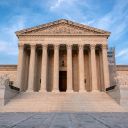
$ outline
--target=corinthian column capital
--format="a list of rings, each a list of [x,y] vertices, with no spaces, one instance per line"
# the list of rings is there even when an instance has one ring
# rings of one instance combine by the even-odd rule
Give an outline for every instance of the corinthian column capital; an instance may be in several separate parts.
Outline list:
[[[59,44],[55,44],[54,47],[54,49],[59,49]]]
[[[32,48],[35,48],[36,46],[36,44],[30,44],[31,49]]]
[[[105,49],[109,48],[108,47],[107,44],[102,44],[102,48]]]
[[[84,44],[83,46],[83,44],[80,44],[78,45],[79,49],[83,49]]]
[[[68,44],[66,45],[67,49],[71,49],[72,48],[72,44]]]
[[[90,44],[90,49],[95,49],[96,45],[97,44]]]
[[[42,47],[42,48],[47,49],[48,45],[47,44],[43,44]]]

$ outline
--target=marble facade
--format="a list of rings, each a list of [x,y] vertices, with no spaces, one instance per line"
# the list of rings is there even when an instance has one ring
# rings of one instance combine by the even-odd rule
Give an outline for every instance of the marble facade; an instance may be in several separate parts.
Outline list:
[[[64,19],[45,24],[35,27],[18,31],[16,32],[19,42],[18,46],[19,48],[18,64],[17,71],[17,86],[23,91],[27,91],[56,92],[78,92],[95,91],[100,90],[98,91],[103,91],[110,86],[108,65],[107,52],[107,40],[110,35],[109,32],[91,27],[73,22],[68,20]]]

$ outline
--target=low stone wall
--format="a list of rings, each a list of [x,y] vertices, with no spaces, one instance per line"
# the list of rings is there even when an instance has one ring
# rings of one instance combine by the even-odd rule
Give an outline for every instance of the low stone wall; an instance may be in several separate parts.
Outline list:
[[[109,95],[119,104],[124,107],[128,107],[128,85],[123,86],[125,85],[117,85],[116,88],[107,92],[108,94]]]
[[[20,91],[10,88],[9,83],[9,79],[8,75],[1,75],[0,78],[0,106],[2,106],[6,104],[8,101],[9,103],[9,100],[16,96],[19,92]]]
[[[116,78],[115,76],[116,84],[117,85],[116,88],[110,91],[108,91],[108,94],[114,99],[116,99],[114,100],[122,106],[127,107],[128,107],[128,65],[117,65],[116,68]]]
[[[17,69],[17,65],[0,65],[0,77],[2,75],[6,75],[7,74],[11,82],[12,80],[15,84],[16,79]]]
[[[120,91],[119,86],[116,86],[114,89],[107,91],[108,95],[112,97],[119,105],[120,103]]]
[[[127,86],[125,85],[126,86],[121,85],[120,88],[120,105],[125,106],[123,107],[128,107],[128,84]]]
[[[7,84],[6,86],[2,87],[0,87],[0,106],[2,106],[9,102],[9,101],[19,93],[19,91],[11,89]]]

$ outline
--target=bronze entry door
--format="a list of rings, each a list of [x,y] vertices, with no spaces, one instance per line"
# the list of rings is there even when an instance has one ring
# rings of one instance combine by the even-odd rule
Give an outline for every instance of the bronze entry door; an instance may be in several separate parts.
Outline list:
[[[65,92],[67,88],[67,71],[59,71],[59,89],[61,92]]]

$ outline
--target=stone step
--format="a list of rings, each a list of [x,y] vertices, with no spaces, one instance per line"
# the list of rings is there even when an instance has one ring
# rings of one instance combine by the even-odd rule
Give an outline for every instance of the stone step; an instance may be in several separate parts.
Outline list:
[[[97,112],[101,111],[105,112],[112,111],[116,111],[116,112],[120,111],[124,111],[124,109],[118,104],[109,96],[104,92],[97,92],[91,93],[93,92],[87,93],[46,93],[39,93],[31,92],[29,93],[22,93],[20,94],[3,107],[0,108],[0,111],[4,112],[2,111],[13,112],[11,111],[18,112],[27,111],[32,112],[43,111],[41,112],[58,111],[69,111],[73,112],[86,111],[93,111]]]

